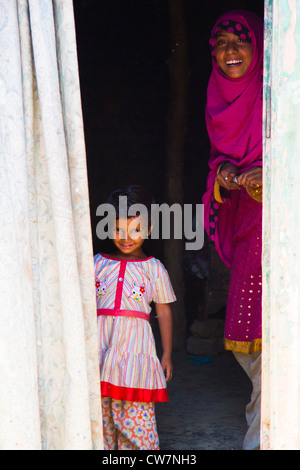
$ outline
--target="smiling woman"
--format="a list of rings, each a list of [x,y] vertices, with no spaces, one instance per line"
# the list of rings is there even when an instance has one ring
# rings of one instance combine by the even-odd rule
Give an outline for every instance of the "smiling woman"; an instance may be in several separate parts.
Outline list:
[[[203,199],[205,210],[205,227],[221,258],[231,270],[231,277],[227,300],[224,339],[225,349],[231,350],[252,381],[253,391],[246,415],[249,426],[243,445],[244,450],[258,449],[260,444],[260,368],[261,346],[261,293],[262,289],[261,256],[262,205],[260,204],[262,192],[262,84],[263,62],[263,22],[254,13],[239,10],[226,13],[218,19],[213,29],[210,41],[213,68],[208,87],[206,113],[207,128],[211,143],[210,169],[207,186],[207,191]]]

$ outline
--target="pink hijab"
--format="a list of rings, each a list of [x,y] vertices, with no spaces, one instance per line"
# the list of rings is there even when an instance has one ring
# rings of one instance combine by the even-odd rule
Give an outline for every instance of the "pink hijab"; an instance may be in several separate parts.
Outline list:
[[[214,243],[219,254],[227,266],[231,267],[232,257],[231,238],[232,240],[235,214],[235,207],[238,201],[239,191],[228,192],[227,202],[219,204],[214,200],[213,193],[215,180],[219,166],[226,161],[230,161],[242,171],[249,169],[254,166],[262,166],[262,115],[263,45],[263,22],[255,13],[240,10],[234,10],[223,15],[218,19],[212,30],[210,41],[212,52],[212,71],[207,89],[206,123],[211,145],[211,152],[208,164],[210,169],[207,184],[207,190],[203,197],[205,216],[205,228]],[[220,29],[226,30],[249,40],[253,47],[253,58],[245,75],[238,79],[232,79],[228,77],[220,70],[214,57],[214,47]]]

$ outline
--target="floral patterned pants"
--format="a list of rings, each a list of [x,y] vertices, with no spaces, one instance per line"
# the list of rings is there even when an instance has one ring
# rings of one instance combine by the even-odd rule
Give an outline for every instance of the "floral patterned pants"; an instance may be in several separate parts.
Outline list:
[[[159,442],[156,423],[154,404],[150,403],[133,402],[117,400],[103,396],[102,401],[103,429],[104,439],[104,450],[159,450]]]

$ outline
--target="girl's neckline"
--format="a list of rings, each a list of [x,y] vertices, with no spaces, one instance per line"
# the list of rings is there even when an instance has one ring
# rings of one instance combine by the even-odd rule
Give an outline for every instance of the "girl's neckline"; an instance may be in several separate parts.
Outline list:
[[[141,259],[127,259],[115,257],[111,255],[107,255],[103,253],[99,253],[102,257],[113,260],[118,261],[135,262],[139,262],[148,261],[148,260],[153,258],[153,256],[151,256]]]

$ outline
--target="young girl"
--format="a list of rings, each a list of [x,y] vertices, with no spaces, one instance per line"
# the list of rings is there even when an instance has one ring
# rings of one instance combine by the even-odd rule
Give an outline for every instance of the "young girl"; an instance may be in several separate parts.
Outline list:
[[[170,304],[176,300],[168,274],[162,263],[153,257],[146,256],[142,247],[145,237],[142,233],[142,228],[137,222],[136,217],[125,218],[120,212],[120,196],[127,198],[127,210],[134,204],[143,204],[150,215],[152,200],[140,186],[131,186],[122,190],[117,190],[110,196],[108,201],[116,210],[116,222],[114,242],[116,252],[110,255],[98,254],[94,257],[97,303],[98,324],[100,341],[100,364],[104,443],[104,450],[158,450],[159,446],[154,407],[154,403],[168,401],[166,386],[172,376],[171,352],[172,348],[172,318]],[[161,336],[163,353],[161,361],[157,358],[154,338],[149,322],[150,304],[154,300]]]

